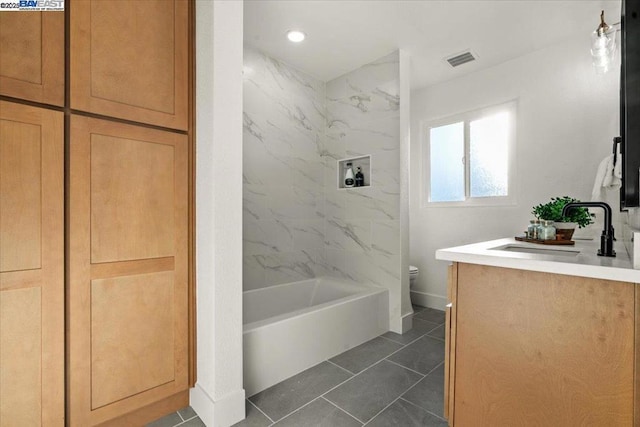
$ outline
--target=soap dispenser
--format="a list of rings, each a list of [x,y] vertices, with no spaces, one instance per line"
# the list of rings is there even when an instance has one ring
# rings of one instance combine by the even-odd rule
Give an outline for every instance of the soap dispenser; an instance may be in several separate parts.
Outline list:
[[[351,162],[347,162],[346,165],[345,173],[344,178],[344,186],[348,188],[354,187],[355,185],[355,180]]]

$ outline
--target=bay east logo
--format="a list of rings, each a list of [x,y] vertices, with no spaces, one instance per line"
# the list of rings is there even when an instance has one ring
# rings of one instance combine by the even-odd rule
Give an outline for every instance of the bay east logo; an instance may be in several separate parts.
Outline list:
[[[57,10],[59,9],[64,10],[64,0],[19,0],[18,4],[20,9],[27,9],[50,10]]]
[[[64,6],[65,0],[7,0],[9,1],[0,0],[0,11],[64,11]]]

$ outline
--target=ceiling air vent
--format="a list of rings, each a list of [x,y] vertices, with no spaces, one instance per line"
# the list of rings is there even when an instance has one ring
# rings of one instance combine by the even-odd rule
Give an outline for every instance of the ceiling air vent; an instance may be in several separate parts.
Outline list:
[[[475,60],[477,58],[469,51],[467,51],[460,54],[446,58],[445,58],[448,63],[453,67],[457,67],[458,66]]]

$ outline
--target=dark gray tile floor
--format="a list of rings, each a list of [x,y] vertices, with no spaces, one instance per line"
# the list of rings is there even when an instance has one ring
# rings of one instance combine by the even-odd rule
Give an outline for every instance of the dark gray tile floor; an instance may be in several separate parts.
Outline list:
[[[319,427],[395,426],[414,427],[447,426],[443,416],[444,382],[444,311],[414,306],[413,330],[402,335],[389,332],[341,354],[248,398],[246,402],[246,419],[233,427]],[[188,407],[147,425],[151,427],[184,427],[205,426],[192,409]]]
[[[190,406],[181,409],[174,413],[170,414],[151,423],[147,424],[147,427],[174,427],[178,426],[183,427],[206,427],[197,415],[195,411]]]

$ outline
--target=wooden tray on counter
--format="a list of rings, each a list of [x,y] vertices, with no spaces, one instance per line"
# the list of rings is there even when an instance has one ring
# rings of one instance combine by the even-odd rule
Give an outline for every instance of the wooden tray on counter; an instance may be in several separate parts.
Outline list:
[[[522,236],[517,236],[516,235],[515,240],[525,242],[538,244],[549,245],[575,245],[575,241],[571,240],[544,240],[532,239],[526,238]]]

